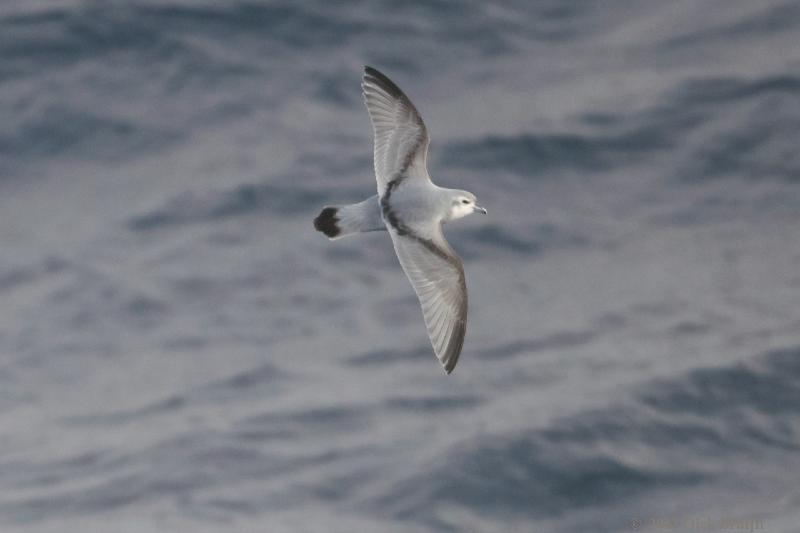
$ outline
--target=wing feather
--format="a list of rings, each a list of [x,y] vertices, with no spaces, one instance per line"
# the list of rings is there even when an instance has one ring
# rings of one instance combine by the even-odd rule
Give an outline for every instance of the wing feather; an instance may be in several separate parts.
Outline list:
[[[413,233],[400,234],[393,228],[390,233],[400,263],[419,299],[429,337],[437,357],[448,374],[454,369],[463,346],[466,329],[468,301],[464,270],[460,259],[445,240],[439,226],[432,239],[423,238]]]
[[[370,116],[374,134],[374,165],[378,186],[378,193],[382,197],[388,183],[399,176],[429,180],[426,167],[426,162],[429,139],[426,127],[420,115],[408,97],[386,76],[372,67],[365,67],[362,83],[363,96]]]

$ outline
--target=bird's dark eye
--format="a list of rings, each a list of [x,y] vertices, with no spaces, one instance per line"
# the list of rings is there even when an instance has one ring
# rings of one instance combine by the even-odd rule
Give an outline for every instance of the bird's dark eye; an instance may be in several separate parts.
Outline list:
[[[464,199],[463,201],[462,199],[462,204],[468,204],[469,202],[469,200]]]

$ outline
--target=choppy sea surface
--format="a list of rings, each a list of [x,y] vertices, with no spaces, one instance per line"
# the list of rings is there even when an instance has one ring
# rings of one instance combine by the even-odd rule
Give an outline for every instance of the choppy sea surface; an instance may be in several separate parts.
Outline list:
[[[740,530],[797,533],[800,517],[800,4],[793,0],[410,2],[195,2],[172,0],[105,2],[38,0],[0,4],[0,532],[497,531],[576,532]],[[465,260],[471,305],[466,345],[455,373],[445,377],[429,346],[418,305],[385,233],[328,242],[310,223],[323,204],[356,202],[374,193],[370,127],[358,87],[364,63],[386,71],[416,102],[432,133],[429,170],[439,185],[473,190],[490,214],[447,225],[448,239]]]

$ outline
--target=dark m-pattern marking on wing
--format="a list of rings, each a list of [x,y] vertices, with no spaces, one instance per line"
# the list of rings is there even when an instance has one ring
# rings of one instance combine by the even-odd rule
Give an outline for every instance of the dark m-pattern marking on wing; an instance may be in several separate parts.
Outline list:
[[[362,83],[363,93],[375,135],[374,155],[376,176],[379,184],[379,194],[383,195],[388,184],[393,181],[401,181],[411,177],[429,180],[425,167],[426,154],[429,141],[427,129],[418,111],[410,100],[397,85],[376,69],[366,66]]]
[[[371,67],[367,66],[365,69],[365,79],[376,83],[393,97],[404,102],[417,120],[417,123],[421,131],[416,143],[408,152],[400,173],[401,176],[408,167],[422,144],[426,142],[428,134],[427,128],[418,111],[414,105],[408,97],[398,86],[382,73]]]
[[[400,236],[411,238],[423,245],[427,250],[451,264],[455,266],[461,271],[461,266],[456,259],[444,251],[431,240],[422,237],[417,234],[401,220],[398,214],[391,207],[390,200],[392,193],[402,181],[402,177],[398,177],[388,183],[383,197],[381,198],[380,203],[384,218],[395,231]],[[465,285],[463,274],[460,281]]]
[[[410,232],[406,225],[402,222],[397,214],[392,208],[390,204],[390,198],[395,188],[399,185],[402,180],[402,177],[397,177],[389,182],[383,195],[380,199],[380,203],[384,219],[396,231],[398,235],[404,236]]]

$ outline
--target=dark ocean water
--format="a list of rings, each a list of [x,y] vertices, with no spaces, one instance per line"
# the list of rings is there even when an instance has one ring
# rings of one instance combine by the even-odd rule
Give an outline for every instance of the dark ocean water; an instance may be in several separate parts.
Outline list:
[[[575,532],[738,530],[800,532],[800,6],[791,0],[418,2],[194,2],[174,0],[115,2],[35,0],[0,3],[0,532],[498,531]],[[373,194],[370,126],[358,92],[364,63],[385,71],[414,98],[433,136],[428,167],[438,184],[474,191],[491,215],[447,226],[448,238],[465,260],[472,307],[465,349],[454,375],[445,376],[430,349],[416,300],[384,233],[329,243],[310,224],[323,204],[353,202]]]

